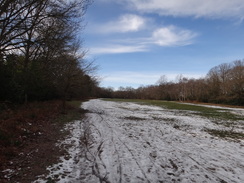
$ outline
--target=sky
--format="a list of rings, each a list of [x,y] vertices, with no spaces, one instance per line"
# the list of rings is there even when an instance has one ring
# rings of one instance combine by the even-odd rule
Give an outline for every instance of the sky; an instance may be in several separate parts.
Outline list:
[[[168,81],[174,81],[180,75],[190,78],[198,78],[206,76],[209,70],[215,66],[223,63],[227,63],[244,58],[244,0],[156,0],[95,0],[86,12],[85,19],[86,26],[81,36],[84,41],[83,45],[88,51],[86,57],[87,60],[94,60],[95,65],[99,66],[96,74],[100,77],[100,87],[106,87],[119,88],[120,86],[137,88],[138,87],[156,84],[160,77],[164,75]]]

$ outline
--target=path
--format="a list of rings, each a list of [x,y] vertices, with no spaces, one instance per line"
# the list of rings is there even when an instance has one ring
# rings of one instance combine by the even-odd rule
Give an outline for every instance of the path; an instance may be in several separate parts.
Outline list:
[[[83,108],[89,110],[86,120],[74,122],[70,127],[73,132],[70,137],[63,144],[69,148],[70,153],[69,157],[63,158],[62,162],[55,167],[50,168],[52,177],[59,176],[60,182],[84,182],[88,183],[97,182],[113,183],[130,182],[146,182],[150,183],[159,182],[183,182],[187,183],[192,182],[230,182],[235,183],[244,182],[244,141],[237,142],[229,141],[214,137],[203,131],[204,127],[214,129],[219,127],[208,119],[204,119],[197,116],[183,114],[157,107],[128,103],[110,102],[99,100],[92,100],[83,104]],[[73,144],[70,148],[67,144]]]

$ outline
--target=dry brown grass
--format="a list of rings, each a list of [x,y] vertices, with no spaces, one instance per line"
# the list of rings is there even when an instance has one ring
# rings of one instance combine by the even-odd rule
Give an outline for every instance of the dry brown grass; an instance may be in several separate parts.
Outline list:
[[[21,106],[15,107],[10,107],[5,105],[5,109],[0,110],[0,162],[3,162],[15,156],[18,151],[18,148],[24,146],[26,142],[37,138],[40,134],[44,133],[44,127],[52,122],[59,114],[61,110],[61,102],[57,101],[51,101],[47,102],[36,102]]]
[[[63,115],[62,102],[60,101],[49,101],[47,102],[36,102],[21,106],[14,106],[10,104],[4,104],[0,103],[0,182],[6,183],[9,182],[15,182],[28,183],[36,180],[36,175],[41,175],[46,173],[46,167],[57,162],[60,156],[66,153],[63,149],[55,145],[58,141],[65,137],[69,133],[62,129],[65,123],[84,118],[85,111],[80,108],[81,101],[71,101],[67,102],[66,113]],[[6,172],[2,171],[11,169],[15,172],[10,175]]]

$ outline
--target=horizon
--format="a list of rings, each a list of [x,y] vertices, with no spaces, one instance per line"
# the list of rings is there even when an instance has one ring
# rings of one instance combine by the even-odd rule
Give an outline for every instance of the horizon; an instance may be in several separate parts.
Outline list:
[[[100,86],[116,88],[123,87],[130,87],[137,88],[141,86],[154,85],[163,74],[170,81],[174,80],[178,75],[183,75],[184,77],[197,79],[205,76],[211,68],[223,63],[230,63],[236,60],[241,60],[244,58],[243,49],[244,36],[242,32],[244,26],[243,22],[244,14],[244,3],[240,0],[236,0],[230,2],[226,0],[218,1],[209,0],[205,1],[186,1],[172,0],[170,4],[166,1],[153,0],[149,1],[129,0],[123,0],[116,2],[109,0],[97,0],[89,7],[85,16],[85,21],[87,25],[84,31],[81,35],[84,40],[83,46],[89,51],[86,57],[95,61],[99,68],[97,75],[102,78]]]

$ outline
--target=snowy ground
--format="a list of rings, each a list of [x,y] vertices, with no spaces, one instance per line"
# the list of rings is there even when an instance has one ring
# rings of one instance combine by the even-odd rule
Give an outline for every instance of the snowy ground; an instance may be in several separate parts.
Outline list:
[[[197,116],[190,113],[179,113],[175,110],[170,110],[159,107],[122,102],[111,102],[100,100],[93,100],[84,103],[82,107],[90,111],[84,121],[76,121],[66,126],[71,131],[71,135],[64,141],[58,144],[69,150],[69,154],[61,158],[60,163],[48,168],[50,172],[49,178],[59,182],[86,183],[108,182],[112,183],[129,182],[133,183],[146,182],[162,182],[166,183],[177,182],[187,183],[194,182],[201,182],[240,183],[244,182],[244,141],[240,139],[236,141],[223,139],[212,136],[203,130],[206,129],[217,129],[228,128],[212,122],[208,119]],[[243,125],[243,121],[239,121],[235,128],[238,127],[239,132],[244,133]],[[41,176],[35,183],[46,182]],[[244,114],[244,111],[238,109],[238,113]]]

